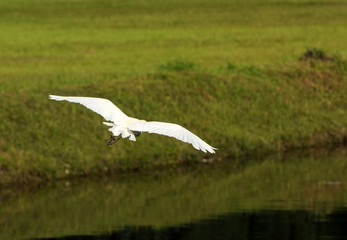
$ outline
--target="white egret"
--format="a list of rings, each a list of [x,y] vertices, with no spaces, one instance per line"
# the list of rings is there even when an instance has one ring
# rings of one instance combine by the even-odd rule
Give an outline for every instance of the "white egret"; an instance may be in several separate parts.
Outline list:
[[[154,133],[176,138],[177,139],[192,144],[195,149],[205,152],[215,153],[216,148],[211,146],[190,131],[179,125],[171,123],[140,120],[135,118],[129,117],[125,114],[109,100],[101,98],[89,97],[74,97],[50,95],[49,98],[53,100],[61,101],[65,100],[69,102],[78,103],[99,114],[105,119],[111,122],[104,122],[105,125],[110,126],[109,131],[113,133],[108,143],[111,144],[116,142],[122,138],[128,138],[132,141],[136,141],[136,138],[143,132]],[[120,136],[117,140],[114,136]]]

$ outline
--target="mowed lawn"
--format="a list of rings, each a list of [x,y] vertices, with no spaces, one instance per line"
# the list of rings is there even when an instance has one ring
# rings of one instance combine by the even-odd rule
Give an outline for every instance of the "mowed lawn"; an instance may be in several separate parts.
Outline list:
[[[229,1],[225,0],[159,1],[54,0],[50,1],[0,0],[0,116],[2,120],[0,127],[0,182],[38,178],[51,178],[107,172],[113,170],[170,164],[212,157],[196,151],[189,145],[165,137],[143,135],[134,143],[124,140],[111,147],[106,146],[104,141],[109,135],[106,128],[101,125],[102,118],[78,105],[49,101],[47,94],[92,96],[109,98],[127,114],[145,119],[175,122],[188,128],[219,150],[213,159],[220,160],[226,157],[342,142],[346,132],[346,69],[347,1],[269,1]],[[305,60],[298,60],[308,50],[314,49],[326,56],[322,58],[315,56]]]
[[[345,1],[230,1],[226,0],[208,1],[133,1],[98,1],[94,0],[72,1],[68,0],[52,1],[28,1],[22,0],[8,1],[0,0],[1,62],[0,69],[2,90],[41,86],[45,88],[70,83],[82,83],[102,81],[109,76],[120,78],[139,76],[156,71],[159,65],[178,59],[191,61],[210,71],[216,71],[229,62],[235,64],[277,65],[294,61],[308,48],[317,47],[342,56],[347,54],[346,39],[347,5]]]

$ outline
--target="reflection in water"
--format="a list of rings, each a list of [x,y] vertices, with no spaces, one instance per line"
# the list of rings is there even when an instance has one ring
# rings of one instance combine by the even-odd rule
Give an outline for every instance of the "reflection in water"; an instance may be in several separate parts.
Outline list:
[[[110,178],[56,183],[32,189],[2,189],[0,193],[0,239],[154,239],[316,239],[328,235],[332,239],[345,238],[346,215],[347,197],[347,166],[346,155],[343,150],[315,155],[310,153],[296,154],[259,159],[232,160],[219,163],[197,165],[141,174],[128,174]]]
[[[257,212],[231,213],[217,218],[201,221],[180,226],[169,227],[162,229],[156,229],[150,226],[143,226],[125,227],[120,230],[105,234],[84,236],[69,236],[54,238],[47,238],[45,239],[73,240],[82,239],[97,240],[126,239],[138,240],[147,239],[156,239],[160,240],[169,239],[175,240],[188,239],[197,239],[201,240],[208,239],[234,240],[251,239],[266,239],[268,240],[289,239],[293,240],[298,239],[345,239],[347,236],[347,209],[340,209],[328,215],[326,219],[320,219],[318,216],[307,211],[299,210],[295,211],[271,210],[264,210]]]

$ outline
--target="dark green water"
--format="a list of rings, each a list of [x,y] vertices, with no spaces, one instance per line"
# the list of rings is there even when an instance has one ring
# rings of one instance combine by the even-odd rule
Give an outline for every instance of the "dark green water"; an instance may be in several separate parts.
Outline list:
[[[325,150],[317,152],[304,152],[258,159],[252,158],[241,160],[233,160],[173,168],[167,170],[125,174],[117,176],[74,181],[63,181],[42,186],[0,189],[0,239],[158,239],[347,239],[347,190],[346,186],[347,174],[347,160],[345,148],[331,151]]]
[[[286,240],[305,239],[346,239],[347,235],[347,209],[335,209],[337,210],[325,216],[325,219],[320,219],[320,216],[304,211],[285,211],[263,210],[255,212],[231,213],[211,219],[208,219],[193,223],[180,226],[174,226],[163,229],[156,229],[150,226],[127,226],[117,231],[96,235],[67,236],[54,238],[44,238],[48,239],[74,240],[79,239],[101,240],[119,239],[170,239],[174,240],[187,239],[222,239],[229,240],[233,239],[237,240],[248,239],[266,239],[275,240],[282,239]]]

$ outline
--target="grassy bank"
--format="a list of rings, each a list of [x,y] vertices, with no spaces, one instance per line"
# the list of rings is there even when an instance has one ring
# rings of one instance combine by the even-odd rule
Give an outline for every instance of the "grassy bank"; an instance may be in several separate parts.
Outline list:
[[[347,65],[342,62],[325,62],[315,61],[311,63],[302,62],[288,68],[279,70],[257,68],[253,66],[236,67],[221,74],[217,75],[196,71],[165,71],[124,82],[117,80],[94,84],[66,84],[55,91],[63,95],[74,95],[97,96],[109,98],[131,116],[137,116],[141,118],[176,122],[182,124],[219,149],[215,159],[254,153],[265,153],[270,151],[287,150],[291,148],[325,145],[329,143],[342,143],[346,135],[346,80],[343,76]],[[35,176],[47,178],[60,177],[73,174],[84,175],[111,170],[142,167],[150,165],[169,164],[188,160],[201,160],[205,155],[188,145],[167,137],[154,135],[144,134],[135,143],[125,140],[109,147],[104,140],[109,136],[107,128],[102,126],[102,118],[79,105],[49,101],[47,96],[52,90],[37,90],[32,94],[16,92],[3,93],[3,99],[10,99],[1,103],[3,119],[2,130],[4,137],[2,147],[2,182],[8,176]]]
[[[109,135],[107,129],[101,125],[102,118],[78,105],[48,100],[48,94],[104,97],[110,99],[128,115],[150,120],[176,122],[188,128],[219,150],[214,159],[295,148],[343,142],[346,135],[347,84],[346,75],[345,17],[346,4],[342,1],[328,2],[312,1],[299,3],[291,1],[271,1],[261,4],[256,1],[249,1],[246,5],[241,1],[196,1],[186,2],[153,1],[147,5],[139,1],[124,3],[105,1],[85,1],[81,2],[61,1],[1,1],[0,6],[6,10],[0,18],[0,62],[0,120],[0,182],[4,183],[19,180],[57,178],[75,175],[86,175],[114,170],[171,164],[184,161],[199,160],[206,156],[188,145],[163,136],[143,135],[135,143],[124,140],[109,148],[104,141]],[[309,48],[315,53],[299,60]]]

